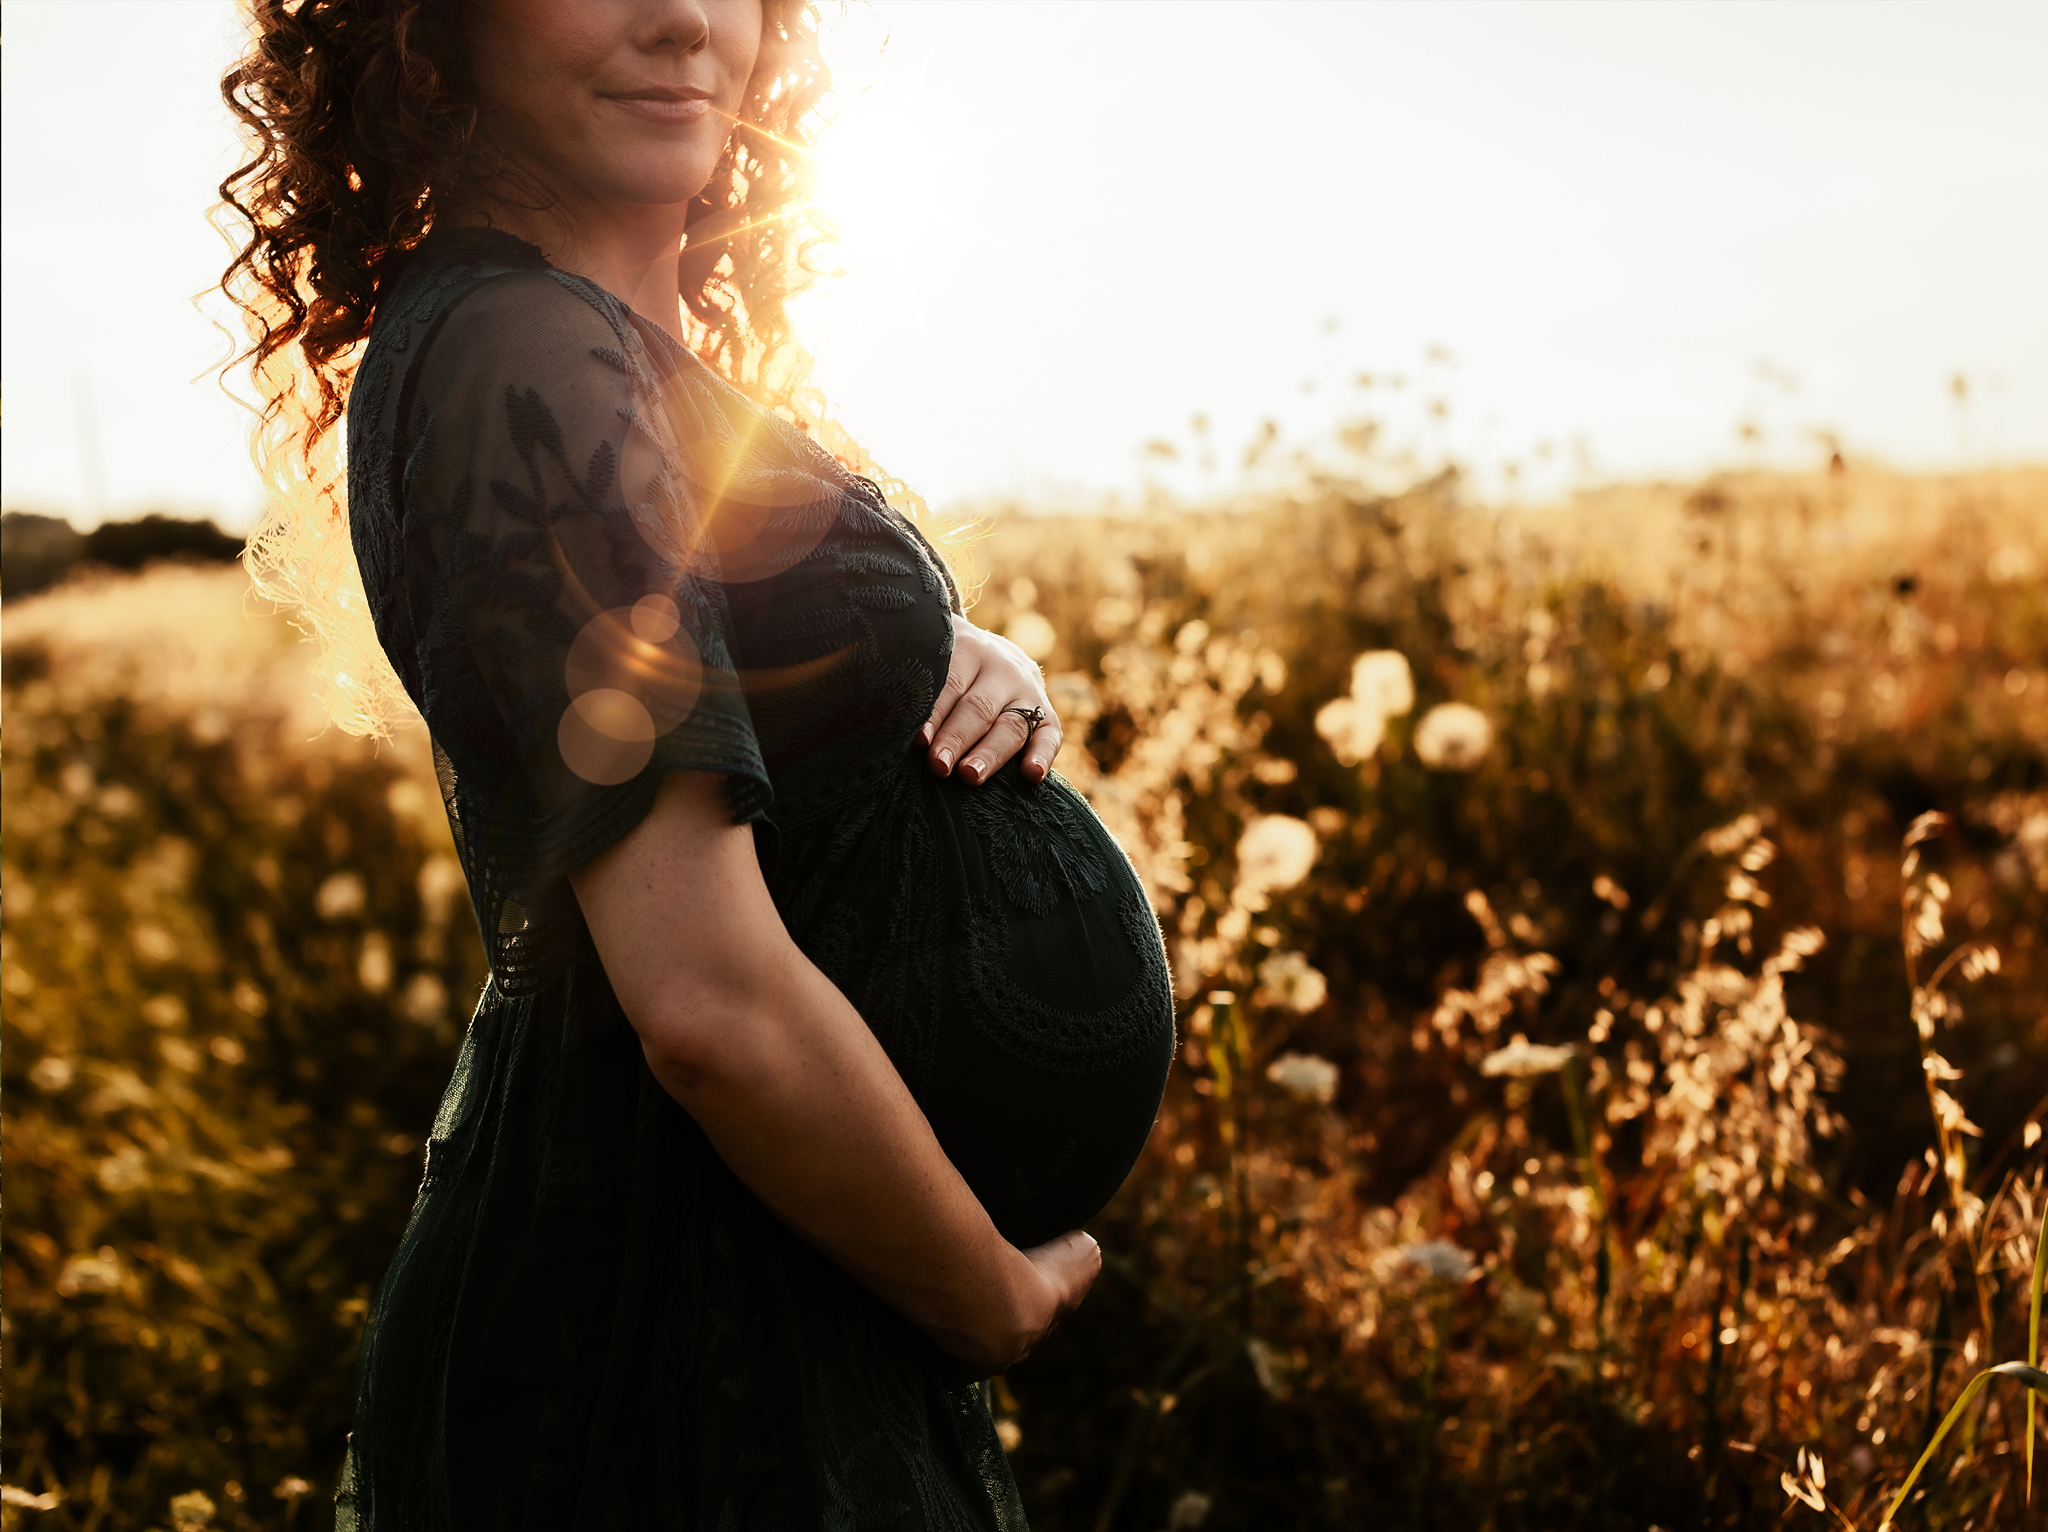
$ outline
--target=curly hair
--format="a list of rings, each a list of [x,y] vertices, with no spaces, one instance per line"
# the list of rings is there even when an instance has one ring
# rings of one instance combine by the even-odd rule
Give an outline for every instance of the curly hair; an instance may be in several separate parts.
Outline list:
[[[329,714],[349,732],[383,735],[412,709],[372,630],[347,531],[338,428],[355,364],[380,302],[438,216],[503,170],[479,125],[468,61],[473,0],[253,0],[251,46],[222,79],[223,98],[249,134],[250,157],[221,183],[224,210],[247,232],[220,285],[243,313],[250,341],[229,366],[250,365],[259,396],[252,450],[266,483],[266,505],[244,557],[254,584],[322,645]],[[829,87],[813,0],[763,0],[763,38],[735,132],[708,186],[690,205],[677,273],[689,344],[704,361],[745,392],[811,431],[852,470],[873,474],[873,465],[825,412],[789,323],[786,302],[815,271],[810,254],[833,231],[811,204],[815,141]]]

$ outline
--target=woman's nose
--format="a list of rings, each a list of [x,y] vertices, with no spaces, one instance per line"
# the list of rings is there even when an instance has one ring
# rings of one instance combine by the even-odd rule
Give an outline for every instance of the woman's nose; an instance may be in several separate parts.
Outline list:
[[[636,39],[637,46],[646,51],[673,51],[688,53],[699,51],[710,41],[712,18],[705,0],[643,0]]]

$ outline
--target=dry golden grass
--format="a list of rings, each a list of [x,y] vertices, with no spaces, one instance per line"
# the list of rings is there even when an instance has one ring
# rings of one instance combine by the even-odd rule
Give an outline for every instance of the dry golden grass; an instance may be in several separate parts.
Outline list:
[[[1938,481],[1859,470],[1608,491],[1538,513],[1462,506],[1449,479],[1388,499],[1333,478],[1217,510],[1121,519],[998,517],[963,547],[981,591],[976,616],[1042,656],[1072,742],[1061,764],[1131,849],[1168,930],[1183,1006],[1183,1059],[1142,1166],[1100,1225],[1110,1265],[1091,1302],[997,1392],[1014,1463],[1037,1527],[1735,1527],[1823,1520],[1873,1529],[1950,1402],[1987,1362],[2025,1356],[2048,1106],[2048,599],[2048,471]],[[352,1329],[403,1217],[413,1159],[476,967],[417,730],[380,752],[319,730],[288,629],[245,608],[238,575],[167,569],[14,603],[7,608],[5,952],[9,1483],[57,1508],[0,1507],[6,1525],[163,1527],[177,1495],[201,1491],[222,1527],[306,1522],[338,1456]],[[2018,1387],[1976,1395],[1898,1516],[1900,1527],[2026,1526],[2026,1419]]]

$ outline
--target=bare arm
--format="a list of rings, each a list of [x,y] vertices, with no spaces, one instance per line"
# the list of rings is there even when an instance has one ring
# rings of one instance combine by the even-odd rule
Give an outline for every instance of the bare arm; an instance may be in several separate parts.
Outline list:
[[[750,830],[731,824],[721,781],[694,772],[667,777],[654,808],[633,831],[571,877],[608,976],[658,1081],[698,1121],[729,1166],[779,1217],[954,1355],[979,1371],[1001,1370],[1022,1356],[1083,1295],[1100,1265],[1094,1241],[1075,1233],[1026,1254],[1005,1241],[946,1156],[894,1067],[854,1008],[791,940],[761,878]]]

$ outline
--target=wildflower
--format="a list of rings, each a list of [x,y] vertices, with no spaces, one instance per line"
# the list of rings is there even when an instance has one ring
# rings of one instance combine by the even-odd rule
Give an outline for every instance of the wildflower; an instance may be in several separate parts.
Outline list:
[[[1314,831],[1305,821],[1285,815],[1267,815],[1252,819],[1238,841],[1237,855],[1241,885],[1252,892],[1280,891],[1295,886],[1307,875],[1317,856],[1317,841]]]
[[[1425,714],[1415,733],[1415,749],[1425,765],[1446,770],[1471,770],[1489,752],[1492,741],[1492,726],[1480,710],[1465,703],[1448,703],[1438,705]]]
[[[1298,1098],[1326,1103],[1334,1099],[1339,1073],[1337,1066],[1329,1060],[1317,1056],[1289,1052],[1282,1055],[1269,1066],[1265,1077]]]
[[[1384,650],[1364,652],[1354,660],[1352,670],[1351,697],[1360,707],[1369,709],[1385,717],[1405,715],[1413,709],[1415,698],[1411,669],[1405,657],[1397,651]]]
[[[1347,766],[1359,764],[1376,753],[1385,737],[1386,716],[1362,707],[1351,697],[1340,697],[1324,705],[1315,715],[1315,728],[1318,735],[1329,743],[1338,761]]]
[[[1365,652],[1354,659],[1350,694],[1327,703],[1317,712],[1315,724],[1318,735],[1328,742],[1341,764],[1356,765],[1375,754],[1385,737],[1387,719],[1408,713],[1414,706],[1413,678],[1406,658],[1397,651]]]
[[[1487,1054],[1480,1064],[1482,1075],[1527,1078],[1556,1072],[1562,1069],[1576,1053],[1574,1046],[1532,1045],[1523,1034],[1517,1033],[1506,1046]]]
[[[1258,971],[1260,985],[1259,998],[1265,1003],[1280,1006],[1299,1013],[1313,1011],[1321,1005],[1327,996],[1327,981],[1322,973],[1310,965],[1302,954],[1292,951],[1275,953],[1261,964]]]
[[[1433,1240],[1406,1245],[1398,1252],[1401,1262],[1422,1270],[1429,1277],[1458,1284],[1468,1279],[1476,1269],[1472,1258],[1457,1245],[1445,1240]]]

